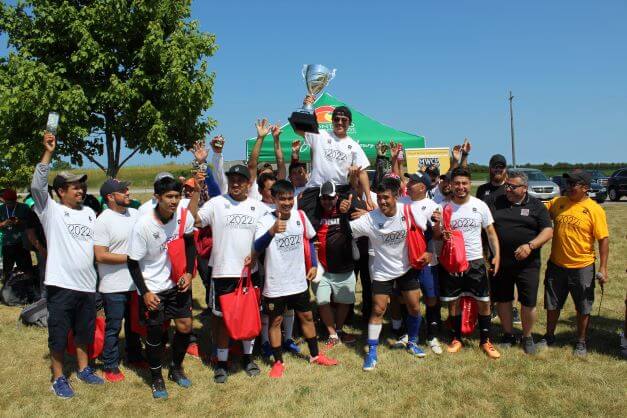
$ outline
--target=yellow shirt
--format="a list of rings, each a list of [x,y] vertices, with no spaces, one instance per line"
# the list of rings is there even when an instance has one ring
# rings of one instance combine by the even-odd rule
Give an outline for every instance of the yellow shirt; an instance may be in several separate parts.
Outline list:
[[[609,237],[605,211],[595,202],[590,197],[580,202],[573,202],[566,196],[555,198],[546,204],[554,224],[554,229],[550,259],[555,264],[564,268],[582,268],[594,263],[595,259],[594,241]]]

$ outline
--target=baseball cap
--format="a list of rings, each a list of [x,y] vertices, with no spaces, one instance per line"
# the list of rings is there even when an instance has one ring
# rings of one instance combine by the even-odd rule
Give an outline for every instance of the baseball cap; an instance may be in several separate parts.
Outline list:
[[[196,183],[194,178],[190,178],[186,180],[184,184],[184,187],[188,187],[195,188]]]
[[[101,197],[106,198],[106,195],[116,192],[120,192],[126,190],[131,183],[126,181],[122,181],[115,179],[107,179],[103,184],[100,189],[100,193]]]
[[[2,190],[2,196],[3,200],[8,201],[13,201],[17,200],[17,194],[15,190],[11,189],[6,189]]]
[[[428,190],[431,186],[431,181],[429,175],[426,174],[421,172],[417,172],[415,173],[405,173],[404,176],[410,180],[416,182],[423,183],[426,187]]]
[[[592,177],[591,173],[584,170],[579,169],[575,169],[567,173],[563,173],[562,177],[566,179],[577,183],[582,184],[589,186],[591,183]]]
[[[61,187],[66,183],[79,182],[84,182],[88,179],[86,174],[76,174],[65,171],[62,171],[57,174],[53,180],[53,189],[57,189]]]
[[[440,171],[438,166],[434,165],[429,165],[426,170],[426,173],[431,176],[437,177],[440,176]]]
[[[494,154],[490,159],[489,163],[489,167],[494,167],[501,166],[506,167],[507,165],[506,160],[504,156],[500,154]]]
[[[239,164],[233,166],[224,174],[227,176],[235,174],[238,174],[243,176],[248,180],[250,180],[251,175],[249,170],[246,166]]]
[[[170,178],[174,179],[174,175],[169,172],[159,172],[155,177],[154,181],[155,183],[160,180],[164,178]]]
[[[326,181],[328,182],[323,183],[320,187],[319,197],[326,196],[335,197],[336,195],[336,188],[335,184],[331,181]]]

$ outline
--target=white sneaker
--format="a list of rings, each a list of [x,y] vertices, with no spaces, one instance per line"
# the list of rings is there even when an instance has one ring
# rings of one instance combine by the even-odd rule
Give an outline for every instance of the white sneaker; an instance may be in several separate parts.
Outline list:
[[[432,340],[427,340],[427,343],[433,352],[433,353],[438,354],[442,354],[443,350],[439,341],[435,336]]]
[[[394,340],[392,343],[392,347],[390,348],[399,349],[404,349],[406,348],[409,341],[408,339],[408,335],[404,333],[404,335],[399,338],[400,339]]]

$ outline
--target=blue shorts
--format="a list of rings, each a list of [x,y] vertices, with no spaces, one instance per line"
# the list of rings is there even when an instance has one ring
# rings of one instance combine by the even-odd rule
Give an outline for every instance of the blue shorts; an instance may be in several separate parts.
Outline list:
[[[420,287],[424,296],[427,297],[438,297],[439,292],[438,291],[439,287],[438,278],[438,265],[434,266],[426,266],[418,271],[418,278],[420,283]]]

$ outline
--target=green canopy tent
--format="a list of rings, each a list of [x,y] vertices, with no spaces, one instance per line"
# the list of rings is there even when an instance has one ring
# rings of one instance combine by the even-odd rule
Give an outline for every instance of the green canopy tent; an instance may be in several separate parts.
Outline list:
[[[351,106],[339,101],[328,93],[323,93],[313,104],[320,129],[331,131],[332,127],[331,115],[336,106],[347,106],[351,111],[353,120],[348,132],[351,137],[359,143],[369,159],[373,162],[376,158],[375,144],[381,140],[388,141],[392,140],[402,143],[405,148],[425,148],[425,137],[408,133],[391,128],[361,113]],[[280,140],[285,159],[288,164],[291,153],[291,144],[293,140],[302,138],[296,134],[288,123],[283,126]],[[270,135],[264,139],[260,154],[259,161],[264,162],[274,162],[275,158],[273,142]],[[310,162],[309,146],[303,143],[300,152],[300,160],[304,162]],[[256,138],[251,138],[246,141],[247,151],[248,158],[255,143]]]

